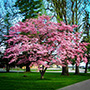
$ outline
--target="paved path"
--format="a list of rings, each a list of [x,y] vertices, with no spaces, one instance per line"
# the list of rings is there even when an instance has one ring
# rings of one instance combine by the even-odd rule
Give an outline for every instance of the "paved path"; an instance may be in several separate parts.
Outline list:
[[[20,71],[16,70],[11,70],[8,72],[25,72],[20,70],[18,70]],[[3,73],[7,71],[4,69],[0,69],[0,73]]]
[[[88,80],[86,80],[72,85],[59,89],[56,90],[90,90],[90,79]]]

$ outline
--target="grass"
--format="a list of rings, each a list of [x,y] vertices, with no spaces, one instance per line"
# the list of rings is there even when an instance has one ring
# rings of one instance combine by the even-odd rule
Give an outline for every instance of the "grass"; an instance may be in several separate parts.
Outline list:
[[[90,68],[87,70],[90,71]]]
[[[45,70],[48,71],[63,71],[61,70]]]
[[[59,73],[45,73],[45,79],[43,80],[40,79],[40,73],[36,72],[34,74],[34,72],[32,73],[0,73],[0,90],[55,90],[59,88],[61,88],[72,84],[85,80],[90,79],[90,75],[89,73],[87,74],[81,73],[83,74],[77,75],[73,75],[73,73],[72,73],[68,76],[63,76]],[[27,77],[24,77],[25,76]]]

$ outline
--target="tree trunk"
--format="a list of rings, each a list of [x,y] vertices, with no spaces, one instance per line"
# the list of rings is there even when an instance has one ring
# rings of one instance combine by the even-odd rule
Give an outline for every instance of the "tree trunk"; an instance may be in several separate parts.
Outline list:
[[[65,66],[67,67],[62,67],[62,75],[69,75],[68,70],[68,65]]]
[[[79,65],[78,67],[76,63],[75,74],[79,74]]]
[[[44,79],[44,75],[46,70],[47,70],[47,66],[44,70],[44,66],[43,64],[42,69],[41,71],[40,69],[41,79]]]
[[[87,61],[85,69],[85,73],[87,73],[88,63]]]
[[[9,72],[10,68],[9,64],[6,64],[6,72]]]
[[[42,71],[41,74],[41,79],[45,79],[44,78],[45,71]]]
[[[31,72],[30,69],[29,65],[31,65],[27,63],[26,66],[26,72]]]
[[[72,70],[74,70],[74,65],[72,63]]]

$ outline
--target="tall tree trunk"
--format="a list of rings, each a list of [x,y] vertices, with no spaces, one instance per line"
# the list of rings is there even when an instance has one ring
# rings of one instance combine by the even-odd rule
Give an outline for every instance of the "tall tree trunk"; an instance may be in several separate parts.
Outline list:
[[[88,58],[87,56],[87,61],[85,69],[85,73],[87,73],[88,65],[90,57],[89,56],[89,48],[87,52]],[[89,39],[89,34],[88,36],[89,33],[89,31],[87,34]]]
[[[72,70],[74,70],[74,65],[72,65]]]
[[[69,75],[68,70],[68,64],[66,64],[66,67],[62,67],[62,75]]]
[[[27,63],[26,66],[26,72],[31,72],[30,69],[29,65],[31,64]]]
[[[88,63],[87,61],[85,69],[85,73],[87,73]]]
[[[6,67],[6,72],[9,72],[10,68],[9,64],[7,62]]]
[[[78,67],[76,63],[75,74],[79,74],[79,65]]]

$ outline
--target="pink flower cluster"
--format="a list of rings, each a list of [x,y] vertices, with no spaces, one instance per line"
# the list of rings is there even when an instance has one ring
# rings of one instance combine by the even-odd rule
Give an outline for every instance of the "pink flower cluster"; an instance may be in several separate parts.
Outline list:
[[[5,36],[11,38],[8,40],[7,41],[9,45],[9,46],[8,50],[7,48],[4,54],[4,58],[9,58],[11,59],[9,63],[9,64],[13,62],[17,62],[18,64],[25,63],[31,63],[30,66],[32,66],[34,64],[38,66],[40,70],[40,65],[44,65],[45,67],[49,67],[50,65],[54,63],[55,64],[65,66],[65,63],[70,64],[72,63],[71,60],[72,59],[76,57],[77,58],[76,62],[78,66],[81,60],[83,60],[85,62],[87,62],[87,60],[85,52],[87,49],[84,47],[88,45],[87,43],[81,43],[80,40],[80,34],[78,33],[73,34],[73,29],[78,26],[76,25],[72,25],[74,26],[67,25],[64,23],[63,22],[59,23],[51,22],[50,19],[52,19],[48,16],[42,15],[44,16],[40,16],[36,19],[28,19],[24,22],[20,22],[14,26],[10,28],[10,30],[9,35]]]

